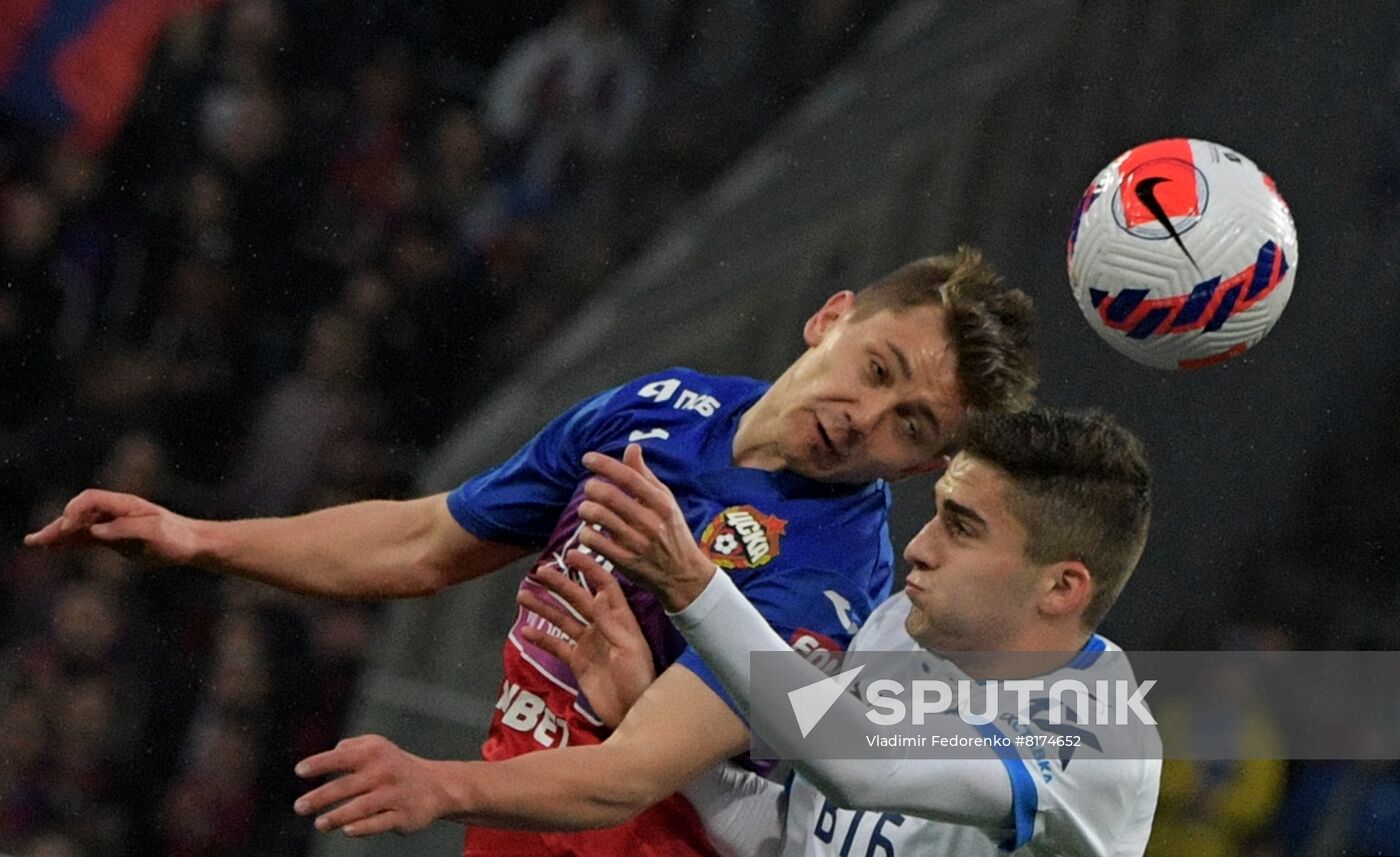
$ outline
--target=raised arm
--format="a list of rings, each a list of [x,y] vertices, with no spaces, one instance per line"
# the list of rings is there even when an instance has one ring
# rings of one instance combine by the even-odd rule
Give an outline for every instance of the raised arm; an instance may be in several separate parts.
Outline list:
[[[582,531],[581,541],[591,552],[612,561],[625,574],[655,591],[677,626],[749,718],[750,726],[835,802],[847,808],[897,812],[991,829],[1007,826],[1012,808],[1012,792],[1006,766],[998,758],[902,761],[801,759],[800,744],[781,712],[753,709],[750,705],[750,654],[755,651],[784,651],[789,648],[726,575],[720,574],[695,544],[670,491],[647,469],[639,447],[631,446],[621,462],[591,453],[584,461],[602,479],[587,484],[588,501],[580,507],[581,517],[603,529]],[[872,733],[863,701],[844,694],[823,719],[848,722],[852,731]],[[788,661],[795,674],[792,687],[820,681],[826,674],[796,656]],[[602,570],[592,554],[573,550],[566,559],[572,567],[595,574]]]
[[[365,501],[291,517],[212,522],[185,517],[134,495],[91,489],[76,496],[57,519],[23,541],[32,547],[59,548],[93,545],[107,546],[152,565],[186,565],[231,574],[303,594],[362,599],[413,597],[431,594],[449,585],[483,575],[530,552],[525,548],[479,539],[461,527],[448,510],[444,494],[406,501]]]
[[[895,812],[989,829],[1007,827],[1012,809],[1012,791],[1005,764],[994,756],[976,759],[826,759],[802,757],[800,739],[792,729],[785,713],[750,706],[750,652],[782,650],[786,647],[726,576],[715,575],[700,596],[671,618],[750,717],[752,728],[832,801],[847,809]],[[853,734],[874,734],[878,728],[866,718],[867,706],[853,694],[843,694],[822,719]],[[792,675],[784,679],[784,686],[805,686],[828,676],[799,657],[784,660]],[[948,718],[942,732],[962,731],[969,740],[978,734],[956,718]]]

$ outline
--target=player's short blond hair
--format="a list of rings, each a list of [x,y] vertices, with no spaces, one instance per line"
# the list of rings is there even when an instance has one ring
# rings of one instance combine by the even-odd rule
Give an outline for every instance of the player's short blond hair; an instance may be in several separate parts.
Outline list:
[[[930,305],[944,308],[947,333],[957,354],[957,370],[962,396],[970,410],[1017,411],[1031,407],[1038,378],[1032,347],[1033,305],[1031,298],[1019,289],[1004,289],[1000,276],[975,248],[961,247],[954,253],[928,257],[909,263],[857,292],[853,318],[859,320],[886,309],[898,312],[909,307]]]

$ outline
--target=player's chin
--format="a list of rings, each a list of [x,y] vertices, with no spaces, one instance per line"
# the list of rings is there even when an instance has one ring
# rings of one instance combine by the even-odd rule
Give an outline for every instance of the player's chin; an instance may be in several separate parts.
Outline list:
[[[810,479],[826,482],[835,482],[842,481],[839,468],[839,463],[812,450],[808,450],[806,455],[790,460],[787,465],[787,470]]]
[[[906,632],[912,637],[917,638],[924,629],[928,628],[928,617],[920,608],[916,603],[910,600],[910,609],[905,618],[904,624]]]
[[[871,472],[871,468],[844,458],[833,458],[825,455],[811,457],[805,461],[801,468],[795,467],[790,468],[804,476],[819,481],[839,484],[860,485],[882,477],[877,473]]]
[[[921,635],[937,625],[939,613],[935,606],[928,603],[928,593],[913,593],[906,590],[910,605],[910,609],[905,621],[905,626],[910,635],[917,638]]]

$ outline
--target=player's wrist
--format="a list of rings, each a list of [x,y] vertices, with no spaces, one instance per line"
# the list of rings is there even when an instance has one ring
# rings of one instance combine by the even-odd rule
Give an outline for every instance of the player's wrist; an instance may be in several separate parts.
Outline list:
[[[248,540],[248,521],[223,521],[185,518],[183,529],[187,536],[187,542],[178,564],[191,566],[213,572],[247,576],[246,570],[253,561],[250,551],[252,547]]]
[[[430,811],[433,819],[454,821],[465,824],[469,823],[472,813],[481,811],[481,785],[476,774],[487,772],[489,763],[477,761],[473,762],[424,760],[433,801]]]
[[[716,566],[706,557],[697,551],[687,562],[682,573],[666,579],[659,597],[666,611],[672,613],[679,612],[692,604],[705,590],[716,572]]]
[[[206,570],[215,571],[226,571],[232,564],[226,539],[218,526],[218,522],[194,519],[186,519],[186,525],[189,533],[188,556],[182,563]]]

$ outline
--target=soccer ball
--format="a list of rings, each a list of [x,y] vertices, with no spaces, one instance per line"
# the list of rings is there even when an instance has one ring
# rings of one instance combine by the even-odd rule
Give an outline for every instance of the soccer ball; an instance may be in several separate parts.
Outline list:
[[[1096,332],[1118,351],[1144,365],[1164,369],[1194,369],[1224,361],[1257,344],[1275,324],[1290,297],[1298,261],[1296,232],[1289,209],[1272,180],[1245,157],[1224,146],[1200,140],[1177,138],[1145,143],[1119,156],[1094,178],[1075,211],[1067,245],[1068,276],[1080,308]]]

